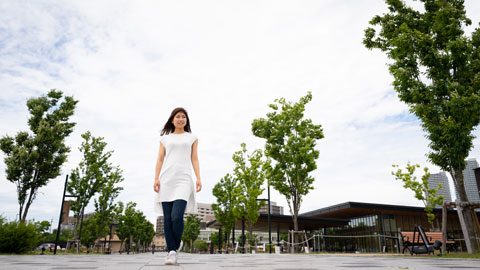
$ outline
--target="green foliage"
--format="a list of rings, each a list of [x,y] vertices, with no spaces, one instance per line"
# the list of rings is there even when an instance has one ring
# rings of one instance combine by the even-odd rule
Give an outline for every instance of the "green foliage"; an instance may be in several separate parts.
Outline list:
[[[286,242],[288,242],[288,233],[280,233],[280,237],[278,241],[282,241],[282,240]]]
[[[114,175],[118,171],[114,171],[108,160],[111,156],[113,151],[105,151],[107,143],[103,141],[103,137],[93,137],[89,131],[81,135],[84,140],[78,150],[83,153],[83,157],[78,167],[72,170],[70,178],[67,187],[69,193],[79,196],[71,205],[71,209],[77,218],[76,224],[79,224],[80,216],[84,209],[89,203],[92,197],[99,192],[105,186],[108,181],[110,176]],[[77,230],[77,225],[74,229]],[[121,180],[121,175],[119,177]]]
[[[208,250],[208,246],[206,241],[200,240],[195,240],[193,245],[195,249],[199,251],[200,252],[206,252]]]
[[[59,238],[58,245],[62,247],[66,247],[67,241],[73,239],[74,234],[73,231],[74,230],[66,229],[62,229],[60,232]],[[57,229],[54,229],[50,235],[49,239],[46,241],[43,242],[55,242],[56,238]]]
[[[211,234],[209,239],[211,239],[209,240],[213,243],[214,247],[214,248],[218,248],[219,235],[218,232],[215,232]]]
[[[35,226],[37,227],[37,231],[39,234],[38,244],[41,243],[47,242],[51,242],[52,236],[49,232],[51,225],[49,221],[43,221],[39,222],[35,222]]]
[[[19,217],[22,222],[25,222],[30,207],[35,199],[39,189],[48,184],[50,180],[55,178],[60,175],[62,164],[66,161],[70,148],[65,145],[65,138],[68,137],[73,130],[75,123],[67,121],[73,114],[77,101],[72,97],[66,96],[63,101],[59,103],[63,95],[62,91],[51,90],[47,95],[36,98],[32,98],[27,101],[27,106],[30,116],[28,123],[31,133],[23,131],[17,133],[16,137],[11,137],[7,135],[3,136],[0,140],[0,149],[5,153],[6,176],[7,180],[16,184],[17,190],[17,198],[19,205]]]
[[[428,181],[430,174],[427,167],[424,168],[424,174],[421,178],[421,182],[417,181],[417,177],[414,175],[416,168],[420,168],[419,164],[411,165],[409,162],[406,167],[406,173],[401,170],[398,165],[391,165],[395,168],[398,168],[396,172],[392,172],[396,179],[396,180],[400,180],[404,183],[403,187],[410,190],[414,191],[416,199],[420,200],[424,203],[425,207],[425,211],[427,214],[428,222],[432,225],[435,218],[435,216],[432,212],[436,205],[442,205],[444,197],[441,195],[437,195],[442,186],[440,182],[437,188],[428,188]]]
[[[122,202],[119,202],[117,206],[114,211],[115,213],[115,219],[117,222],[118,226],[114,233],[118,236],[122,243],[128,241],[129,246],[131,249],[132,245],[130,239],[139,244],[144,245],[149,245],[153,239],[155,233],[153,224],[147,220],[145,216],[142,212],[135,209],[137,203],[131,202],[127,203],[126,208]]]
[[[188,246],[191,251],[193,248],[193,242],[197,239],[199,234],[200,234],[200,224],[201,220],[195,215],[188,215],[184,224],[184,230],[183,234],[182,239]]]
[[[237,205],[237,196],[236,192],[237,180],[233,178],[230,174],[227,174],[215,185],[212,192],[216,199],[216,203],[211,205],[216,219],[222,226],[224,231],[229,232],[234,228],[235,222],[237,218],[235,214],[234,210]]]
[[[234,174],[235,190],[233,193],[235,197],[235,203],[236,207],[233,208],[234,215],[237,217],[245,218],[247,227],[251,233],[253,226],[257,221],[259,216],[258,210],[266,203],[263,201],[257,201],[257,198],[263,193],[264,189],[262,186],[266,179],[265,169],[269,162],[264,162],[262,159],[262,152],[257,149],[250,155],[247,154],[246,143],[241,144],[242,149],[234,153],[233,158],[235,163]]]
[[[467,199],[463,184],[462,171],[465,167],[465,161],[472,147],[473,131],[480,121],[480,29],[476,28],[469,38],[464,33],[463,28],[473,23],[467,18],[463,1],[453,0],[423,0],[425,12],[415,10],[399,0],[387,0],[390,12],[373,18],[369,23],[380,28],[378,32],[373,28],[366,29],[364,43],[368,49],[377,48],[385,52],[393,62],[389,65],[389,69],[394,78],[393,85],[400,99],[408,105],[411,112],[419,118],[430,142],[431,151],[427,156],[432,162],[451,174],[462,201]]]
[[[303,198],[313,187],[314,178],[308,174],[317,168],[315,161],[319,156],[319,151],[315,149],[316,141],[324,137],[321,125],[314,125],[310,119],[304,119],[305,105],[312,100],[312,95],[309,91],[306,96],[302,97],[299,102],[295,103],[287,102],[284,98],[276,99],[274,104],[269,105],[273,112],[268,113],[266,118],[255,119],[252,124],[252,131],[255,136],[266,139],[265,150],[266,156],[272,159],[276,162],[272,167],[267,166],[269,183],[277,190],[286,197],[293,218],[295,230],[298,230],[297,218]]]
[[[124,180],[122,174],[122,172],[119,167],[111,167],[111,171],[107,176],[107,180],[105,184],[100,188],[100,196],[94,200],[95,206],[95,210],[97,218],[98,226],[97,237],[99,238],[106,237],[109,231],[105,230],[101,229],[115,222],[114,221],[114,216],[116,208],[115,200],[118,196],[120,192],[124,188],[116,186],[116,185]]]
[[[35,248],[39,241],[40,235],[37,224],[30,222],[22,222],[18,221],[6,222],[4,218],[0,218],[0,253],[17,253],[17,254],[29,252]]]
[[[97,231],[99,230],[98,225],[98,218],[95,214],[90,216],[87,219],[83,220],[82,236],[81,240],[81,244],[87,247],[87,248],[91,248],[95,243],[98,238]],[[108,230],[108,227],[103,227],[102,230]]]
[[[154,225],[146,219],[146,217],[140,211],[141,215],[142,216],[139,216],[138,224],[136,227],[135,234],[134,232],[133,238],[134,242],[139,244],[139,246],[148,246],[152,241],[155,234],[154,227]]]
[[[253,233],[247,232],[245,234],[246,241],[247,239],[246,243],[251,246],[255,246],[258,241],[258,235]],[[237,242],[241,243],[242,239],[242,235],[240,234],[237,238]]]
[[[369,23],[378,29],[370,28],[365,29],[364,45],[369,49],[377,48],[386,53],[392,61],[389,65],[389,70],[394,78],[393,86],[399,97],[422,122],[422,126],[430,142],[429,146],[431,150],[428,154],[429,160],[451,175],[461,201],[468,201],[462,172],[466,166],[465,161],[473,145],[472,141],[475,137],[472,133],[480,122],[480,28],[476,28],[469,36],[465,35],[464,28],[473,23],[467,18],[463,0],[421,0],[424,4],[424,9],[420,11],[410,7],[400,0],[387,0],[389,12],[381,16],[377,15]],[[465,209],[466,236],[470,234],[473,251],[480,248],[473,237],[479,233],[471,217],[474,213],[472,209]]]

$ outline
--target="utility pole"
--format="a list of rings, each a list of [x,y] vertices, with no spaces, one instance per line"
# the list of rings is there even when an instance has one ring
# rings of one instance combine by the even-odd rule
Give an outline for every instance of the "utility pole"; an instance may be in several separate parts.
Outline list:
[[[67,173],[66,177],[62,199],[60,214],[59,219],[57,230],[55,245],[54,251],[54,255],[56,255],[58,243],[59,238],[60,234],[60,230],[62,221],[63,210],[65,197],[66,193],[67,184],[68,180],[68,175]]]
[[[64,207],[65,197],[71,197],[78,198],[78,196],[74,195],[66,195],[66,192],[68,180],[68,175],[67,173],[64,188],[64,190],[62,200],[60,214],[59,219],[56,236],[54,252],[54,255],[56,255],[57,248],[60,234],[61,227],[61,223],[64,221],[62,219]],[[53,217],[52,219],[52,224],[53,222]],[[68,219],[68,214],[67,217]]]
[[[269,242],[269,253],[272,253],[272,245],[271,228],[271,223],[270,216],[271,212],[270,195],[270,186],[268,181],[267,179],[268,199],[268,224]]]

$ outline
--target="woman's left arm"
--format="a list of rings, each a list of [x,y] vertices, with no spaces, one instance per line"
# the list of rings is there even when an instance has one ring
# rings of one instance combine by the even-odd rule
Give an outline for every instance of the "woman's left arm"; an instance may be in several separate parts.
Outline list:
[[[192,144],[192,150],[191,159],[193,168],[197,179],[196,182],[196,192],[197,192],[201,191],[202,187],[200,176],[199,162],[198,157],[198,153],[197,149],[198,145],[198,140],[194,140],[196,141]]]

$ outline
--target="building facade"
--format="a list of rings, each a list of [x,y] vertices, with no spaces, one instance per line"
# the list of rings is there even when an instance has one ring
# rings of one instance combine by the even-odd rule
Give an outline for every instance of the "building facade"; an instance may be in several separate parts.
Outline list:
[[[319,232],[320,236],[316,242],[316,250],[323,251],[348,252],[382,252],[401,253],[403,243],[400,236],[400,232],[405,231],[413,231],[416,224],[420,225],[427,231],[441,231],[441,209],[435,209],[434,213],[436,217],[433,224],[429,224],[423,207],[419,207],[353,202],[347,202],[342,204],[332,206],[316,210],[302,214],[301,216],[318,217],[333,217],[346,219],[350,220],[347,225],[339,227],[322,228]],[[460,224],[456,210],[449,210],[447,214],[447,234],[449,239],[457,239],[456,244],[460,250],[465,250],[465,244]]]
[[[428,180],[428,188],[438,188],[439,184],[441,184],[441,187],[437,194],[437,195],[441,195],[444,196],[444,201],[447,202],[452,202],[452,197],[451,195],[449,182],[447,176],[445,172],[439,172],[441,173],[431,174],[429,179]],[[436,208],[441,208],[442,206],[437,204]]]
[[[466,190],[468,200],[471,202],[480,202],[479,187],[478,181],[480,181],[480,179],[476,179],[475,170],[480,166],[475,158],[471,158],[471,159],[466,160],[466,166],[463,172],[464,180],[465,192]],[[459,199],[459,195],[457,191],[456,193],[457,199]]]
[[[276,202],[271,201],[270,204],[270,213],[276,215],[283,215],[284,211],[283,206],[278,206]],[[260,208],[258,212],[261,214],[268,214],[268,204],[266,204]]]
[[[204,222],[208,220],[210,218],[208,217],[213,217],[214,215],[212,207],[212,204],[202,203],[197,203],[197,208],[198,212],[197,216]]]
[[[158,216],[156,222],[156,234],[163,235],[164,235],[164,217],[162,216]]]

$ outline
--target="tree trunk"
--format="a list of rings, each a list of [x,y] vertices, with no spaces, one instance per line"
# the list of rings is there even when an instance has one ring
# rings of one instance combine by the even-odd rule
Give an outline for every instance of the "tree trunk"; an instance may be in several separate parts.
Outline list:
[[[475,225],[473,220],[473,216],[475,213],[472,208],[465,208],[463,209],[465,224],[467,228],[468,234],[470,237],[470,241],[472,246],[472,250],[475,251],[479,250],[476,239],[477,231],[476,233]],[[454,180],[455,186],[460,198],[460,202],[468,202],[468,198],[466,193],[464,184],[463,173],[460,169],[456,169],[454,175],[450,174]],[[463,235],[467,235],[464,232]]]
[[[80,220],[79,215],[77,215],[74,228],[74,240],[77,240],[78,234],[77,235],[79,222]],[[72,251],[73,253],[73,250]]]
[[[297,236],[298,228],[298,216],[299,208],[297,203],[298,201],[298,197],[296,196],[294,196],[293,205],[293,219],[294,225],[293,242],[293,249],[296,253],[299,249],[299,245],[295,245],[300,241],[296,241],[298,240],[298,234]]]
[[[230,253],[229,252],[228,250],[229,246],[229,237],[230,231],[226,229],[225,232],[225,238],[224,236],[226,254]]]
[[[249,221],[248,224],[249,237],[248,241],[249,253],[251,253],[251,249],[252,250],[256,247],[251,248],[251,244],[253,237],[253,230],[252,226],[253,227],[250,223]]]
[[[23,204],[18,203],[20,204],[19,209],[18,221],[19,220],[21,220],[23,207]]]
[[[132,235],[130,235],[129,240],[127,254],[129,254],[131,249],[132,239]]]
[[[25,223],[29,208],[32,202],[32,199],[35,192],[34,188],[33,186],[30,190],[29,198],[28,199],[26,203],[25,208],[23,212],[23,216],[21,218],[21,222],[24,223]]]
[[[29,198],[27,201],[26,205],[25,206],[25,202],[21,203],[20,210],[21,208],[19,218],[22,223],[25,223],[29,208],[35,196],[33,195],[36,193],[36,189],[34,185],[33,185],[30,190]],[[34,183],[36,182],[38,175],[38,170],[35,170],[35,172],[32,181]],[[22,214],[22,209],[24,205],[25,207],[25,209],[23,209],[23,217]]]
[[[85,206],[82,206],[81,210],[80,219],[80,226],[78,236],[78,240],[81,240],[82,227],[84,214],[84,210]]]

